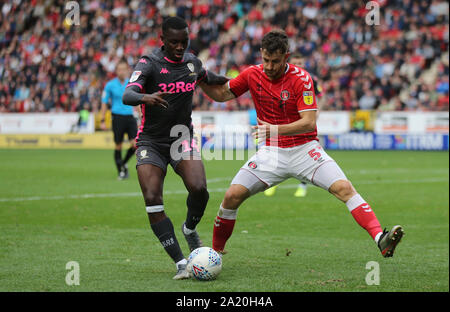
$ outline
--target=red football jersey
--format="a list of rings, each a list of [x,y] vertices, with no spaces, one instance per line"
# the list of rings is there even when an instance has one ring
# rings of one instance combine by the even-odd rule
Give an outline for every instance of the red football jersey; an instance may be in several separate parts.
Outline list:
[[[263,71],[263,64],[248,67],[235,78],[228,82],[229,89],[238,97],[249,90],[253,99],[258,118],[271,124],[278,125],[291,123],[301,119],[299,112],[311,110],[317,110],[316,97],[314,91],[313,81],[309,73],[303,69],[292,64],[288,64],[285,72],[280,78],[271,81]],[[317,140],[317,128],[312,132],[289,136],[279,136],[273,137],[266,141],[266,145],[282,147],[291,147],[304,144],[313,140]]]

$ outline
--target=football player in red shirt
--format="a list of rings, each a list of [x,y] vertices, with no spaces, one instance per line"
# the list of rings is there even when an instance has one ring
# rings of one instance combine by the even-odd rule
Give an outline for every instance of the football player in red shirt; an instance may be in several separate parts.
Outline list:
[[[316,78],[312,77],[313,80],[314,90],[317,100],[318,107],[316,113],[316,117],[318,117],[319,111],[323,103],[324,98],[322,94],[322,90]],[[298,185],[296,190],[294,194],[295,197],[306,197],[308,184],[302,180]],[[289,57],[289,63],[302,68],[303,62],[303,56],[299,53],[295,53]],[[265,196],[271,196],[275,195],[278,185],[269,188],[264,191]]]
[[[259,149],[242,167],[232,181],[220,206],[213,230],[213,249],[223,253],[226,242],[232,234],[239,206],[249,197],[268,188],[278,184],[291,177],[313,184],[326,190],[345,203],[357,223],[366,230],[377,244],[384,257],[391,257],[403,234],[403,228],[398,224],[389,231],[383,231],[371,207],[355,189],[336,162],[323,150],[317,137],[316,116],[317,106],[313,82],[309,73],[300,67],[288,63],[289,54],[288,38],[283,30],[272,30],[263,37],[261,46],[262,64],[249,67],[235,78],[222,85],[208,86],[202,89],[215,101],[224,102],[250,91],[258,117],[258,125],[253,127],[255,138],[265,140],[266,144]]]

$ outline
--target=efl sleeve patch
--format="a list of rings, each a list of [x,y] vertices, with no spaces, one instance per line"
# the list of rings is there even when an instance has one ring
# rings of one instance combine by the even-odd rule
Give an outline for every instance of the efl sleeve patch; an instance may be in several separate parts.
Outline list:
[[[304,91],[303,94],[303,100],[304,104],[308,105],[312,105],[314,103],[313,92],[311,91]]]
[[[133,82],[137,80],[141,74],[143,72],[141,71],[134,71],[132,74],[130,79],[129,82]]]

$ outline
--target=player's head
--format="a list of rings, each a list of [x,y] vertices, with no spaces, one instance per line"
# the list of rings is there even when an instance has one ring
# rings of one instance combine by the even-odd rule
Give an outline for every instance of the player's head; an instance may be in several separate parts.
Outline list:
[[[185,20],[179,17],[169,17],[163,21],[162,28],[162,32],[161,39],[164,45],[164,48],[169,58],[174,61],[181,61],[183,57],[184,53],[188,46],[189,42],[189,33],[188,26]]]
[[[269,78],[269,79],[273,80],[278,78],[284,73],[287,61],[290,55],[289,50],[288,36],[286,34],[283,30],[273,30],[264,35],[262,40],[261,49],[262,58],[264,71]]]
[[[299,67],[303,66],[303,56],[299,53],[294,53],[290,56],[289,61],[290,63],[296,66],[300,66]]]
[[[116,66],[116,74],[119,79],[122,80],[126,79],[129,75],[129,66],[126,60],[124,59],[120,59]]]

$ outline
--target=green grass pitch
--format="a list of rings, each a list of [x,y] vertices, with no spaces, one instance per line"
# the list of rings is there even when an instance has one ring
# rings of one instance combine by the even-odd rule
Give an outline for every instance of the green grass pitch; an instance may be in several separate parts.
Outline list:
[[[356,224],[345,205],[323,190],[310,185],[307,198],[294,198],[296,180],[288,180],[279,187],[275,196],[269,198],[260,193],[246,201],[239,211],[234,233],[227,245],[228,254],[223,257],[223,269],[217,280],[209,282],[191,280],[173,281],[175,267],[151,231],[134,169],[135,159],[130,162],[130,180],[117,182],[112,151],[98,150],[0,150],[0,291],[187,291],[191,292],[214,291],[287,291],[291,292],[316,291],[449,291],[449,152],[328,151],[330,155],[338,162],[361,195],[370,203],[383,227],[403,224],[406,233],[393,258],[384,259],[368,234]],[[206,212],[198,230],[206,246],[211,246],[213,222],[227,186],[244,161],[205,161],[210,198]],[[186,257],[189,253],[180,229],[186,214],[185,200],[187,194],[180,178],[169,169],[165,184],[164,205],[174,224],[178,238]],[[66,263],[77,260],[80,271],[80,285],[66,285]],[[369,261],[378,261],[380,285],[366,285],[366,275],[372,271],[365,267]]]

